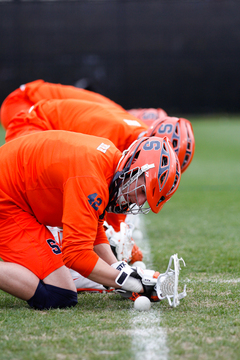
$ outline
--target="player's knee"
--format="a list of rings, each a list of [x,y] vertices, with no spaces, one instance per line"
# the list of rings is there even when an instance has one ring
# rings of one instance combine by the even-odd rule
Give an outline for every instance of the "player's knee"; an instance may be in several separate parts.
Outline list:
[[[77,292],[57,287],[52,285],[46,284],[41,280],[40,280],[37,288],[34,295],[31,299],[27,301],[30,306],[36,309],[40,310],[54,308],[63,308],[75,306],[77,303]]]

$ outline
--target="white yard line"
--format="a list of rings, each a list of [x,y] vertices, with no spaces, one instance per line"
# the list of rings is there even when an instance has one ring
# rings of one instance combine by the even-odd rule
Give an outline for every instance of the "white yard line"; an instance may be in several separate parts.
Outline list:
[[[137,360],[166,360],[168,357],[168,349],[166,343],[166,333],[164,329],[160,326],[160,311],[155,309],[152,307],[150,311],[146,312],[137,312],[136,310],[131,312],[131,319],[132,329],[131,333],[132,337],[132,350],[134,354],[134,358]]]
[[[135,360],[167,360],[169,350],[166,343],[167,338],[165,330],[161,326],[161,316],[160,303],[152,303],[151,311],[145,311],[141,312],[134,310],[130,310],[130,324],[132,324],[131,334],[132,338],[132,350],[135,355]],[[141,221],[138,225],[145,237],[141,241],[140,239],[136,240],[136,243],[139,247],[143,253],[143,259],[148,269],[152,269],[152,261],[150,248],[149,243],[145,229],[144,220],[145,222],[144,216],[141,216]]]
[[[213,278],[205,278],[190,280],[189,278],[188,282],[190,282],[194,284],[201,283],[215,283],[219,284],[224,283],[235,284],[240,283],[240,278],[224,279],[219,278],[216,276],[211,277]]]

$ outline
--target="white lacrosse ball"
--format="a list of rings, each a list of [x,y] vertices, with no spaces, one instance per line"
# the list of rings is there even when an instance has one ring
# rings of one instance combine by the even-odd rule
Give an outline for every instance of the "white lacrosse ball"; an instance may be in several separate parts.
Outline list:
[[[137,230],[134,230],[132,235],[134,240],[142,240],[143,239],[143,235],[141,231],[142,230],[135,229]]]
[[[138,261],[134,262],[131,266],[135,267],[139,267],[144,270],[146,269],[146,266],[144,262],[140,261]]]
[[[140,311],[149,311],[151,307],[151,303],[149,299],[147,297],[143,296],[139,296],[134,302],[134,309]]]

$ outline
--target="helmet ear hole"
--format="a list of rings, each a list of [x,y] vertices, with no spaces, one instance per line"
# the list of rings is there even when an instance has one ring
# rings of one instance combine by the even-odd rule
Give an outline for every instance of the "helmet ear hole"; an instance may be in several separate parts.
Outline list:
[[[140,153],[140,151],[137,151],[132,160],[132,162],[130,157],[126,163],[125,167],[126,169],[129,165],[130,164],[130,168],[132,164],[134,164],[138,158]],[[130,160],[131,161],[131,165],[130,162]]]
[[[162,156],[162,166],[164,166],[168,165],[168,157],[166,156]]]
[[[178,148],[178,143],[177,139],[174,139],[172,143],[173,144],[173,148],[176,149]]]
[[[160,181],[161,186],[164,182],[166,177],[167,171],[166,171],[161,175],[160,180]]]
[[[178,176],[176,174],[174,181],[174,182],[171,189],[170,190],[168,194],[168,195],[171,194],[171,193],[175,188],[177,184],[178,180]]]
[[[184,159],[183,165],[184,165],[188,162],[189,156],[187,153]]]
[[[141,151],[137,151],[134,157],[134,161],[136,161],[138,159],[140,152]]]

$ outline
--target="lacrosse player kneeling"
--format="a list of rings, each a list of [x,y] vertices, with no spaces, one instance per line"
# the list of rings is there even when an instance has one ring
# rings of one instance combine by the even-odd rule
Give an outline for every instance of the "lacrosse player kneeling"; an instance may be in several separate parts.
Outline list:
[[[120,214],[146,214],[151,210],[157,214],[176,191],[180,181],[181,173],[179,160],[168,138],[142,138],[134,142],[123,154],[107,139],[66,131],[47,131],[20,137],[2,146],[0,150],[0,164],[4,171],[0,179],[0,255],[3,260],[0,264],[0,289],[26,301],[32,307],[38,309],[65,308],[77,305],[77,292],[69,268],[104,286],[144,294],[144,286],[138,272],[125,265],[119,268],[119,264],[112,252],[103,225],[105,211]],[[63,227],[63,245],[61,249],[48,229],[49,225],[56,227]],[[144,206],[147,201],[149,208]],[[127,267],[127,272],[121,269]]]
[[[180,268],[180,260],[185,264],[183,259],[178,259],[177,254],[171,256],[168,267],[166,272],[161,274],[158,272],[151,270],[144,270],[138,267],[132,267],[127,264],[132,262],[132,252],[134,244],[132,237],[132,231],[134,227],[129,224],[122,222],[120,228],[120,232],[116,233],[113,228],[104,221],[104,226],[107,237],[118,262],[112,264],[111,266],[120,272],[115,281],[118,288],[121,287],[115,291],[124,297],[134,301],[139,296],[143,295],[148,297],[153,303],[167,298],[170,305],[174,307],[178,305],[180,299],[187,295],[185,290],[180,294],[178,294],[178,280]],[[84,277],[74,270],[70,270],[73,280],[78,292],[84,291],[99,292],[114,291],[113,287],[109,288]],[[49,228],[59,245],[62,246],[62,229]],[[172,260],[175,268],[171,269]]]

